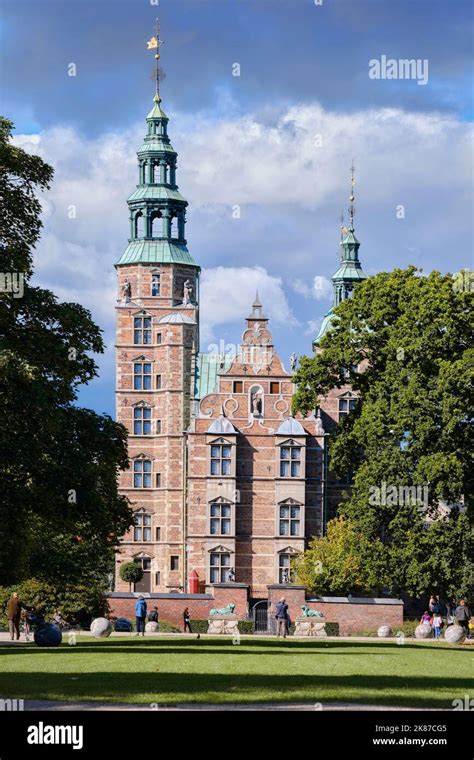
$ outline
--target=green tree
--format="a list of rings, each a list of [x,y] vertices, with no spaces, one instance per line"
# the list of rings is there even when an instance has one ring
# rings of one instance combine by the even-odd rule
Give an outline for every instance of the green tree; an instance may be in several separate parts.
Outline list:
[[[132,514],[126,499],[117,494],[117,473],[128,466],[125,428],[106,416],[76,406],[78,387],[97,376],[97,368],[91,354],[104,352],[101,330],[94,324],[88,311],[78,304],[58,302],[54,294],[31,284],[33,269],[33,251],[41,232],[40,203],[36,194],[48,189],[53,170],[37,156],[32,156],[11,144],[12,122],[0,118],[0,251],[2,272],[21,278],[23,294],[0,291],[0,411],[2,422],[0,445],[0,584],[9,585],[33,576],[39,580],[82,582],[100,579],[110,569],[117,540],[131,525]]]
[[[319,595],[327,594],[344,595],[351,593],[369,594],[379,593],[386,583],[384,562],[381,541],[370,541],[365,534],[357,529],[353,522],[341,516],[329,522],[326,536],[313,538],[307,551],[299,555],[291,565],[296,574],[298,581]]]
[[[121,565],[119,573],[121,579],[125,582],[129,583],[129,590],[131,591],[132,584],[137,583],[142,580],[144,573],[142,567],[138,563],[131,561],[133,562],[128,562]]]
[[[471,416],[474,356],[472,337],[472,292],[454,287],[452,276],[433,272],[426,277],[413,266],[376,275],[358,285],[352,299],[344,301],[335,309],[331,328],[321,342],[322,352],[313,358],[303,357],[295,377],[298,387],[293,406],[303,412],[316,407],[330,388],[350,384],[359,397],[356,409],[336,426],[330,441],[330,468],[339,476],[352,473],[355,485],[339,509],[367,538],[382,541],[393,591],[421,594],[435,589],[443,593],[466,593],[473,545],[472,510],[472,427],[468,424]],[[381,494],[383,484],[398,489],[419,488],[417,498],[384,499]],[[464,497],[466,512],[453,509],[448,516],[440,517],[438,506],[440,501],[455,503]]]

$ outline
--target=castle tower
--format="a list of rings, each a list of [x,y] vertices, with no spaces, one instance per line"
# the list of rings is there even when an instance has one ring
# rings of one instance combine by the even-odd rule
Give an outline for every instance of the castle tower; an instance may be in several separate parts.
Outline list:
[[[118,276],[116,410],[117,420],[127,427],[130,469],[120,475],[120,491],[129,498],[135,513],[135,525],[123,539],[117,556],[116,591],[127,591],[129,586],[120,580],[119,569],[122,562],[135,561],[143,567],[144,577],[134,590],[161,592],[176,590],[185,587],[185,437],[183,433],[189,426],[198,339],[199,268],[187,248],[185,231],[187,202],[179,192],[176,180],[177,156],[168,136],[168,118],[163,109],[158,91],[158,72],[157,68],[157,90],[151,111],[146,118],[147,132],[138,154],[138,185],[128,199],[130,230],[128,246],[116,265]],[[149,46],[158,48],[160,42],[153,37]]]
[[[331,307],[324,317],[319,331],[313,342],[313,350],[318,352],[320,341],[329,328],[333,315],[333,309],[342,301],[351,297],[354,286],[367,277],[363,271],[358,255],[360,244],[355,235],[354,224],[355,209],[354,204],[354,166],[351,165],[351,190],[349,212],[349,228],[341,226],[341,240],[340,245],[341,251],[339,267],[332,276],[333,290],[333,302]]]

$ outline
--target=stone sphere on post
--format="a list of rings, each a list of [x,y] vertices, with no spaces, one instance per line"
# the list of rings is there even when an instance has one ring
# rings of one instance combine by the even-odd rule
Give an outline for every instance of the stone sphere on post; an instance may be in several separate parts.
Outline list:
[[[418,639],[427,639],[432,637],[432,627],[428,624],[419,624],[415,630],[415,637]]]
[[[391,636],[392,635],[392,631],[390,626],[386,625],[383,625],[378,628],[377,635],[380,638],[387,638]]]
[[[43,647],[55,647],[60,645],[62,640],[62,631],[56,626],[49,623],[43,623],[34,631],[34,640],[37,645]]]
[[[453,624],[446,628],[444,635],[444,639],[450,644],[459,644],[464,642],[466,638],[466,632],[464,628],[459,625]]]
[[[111,623],[107,618],[100,617],[93,620],[90,627],[90,631],[95,638],[105,638],[109,637],[112,631],[112,627]]]

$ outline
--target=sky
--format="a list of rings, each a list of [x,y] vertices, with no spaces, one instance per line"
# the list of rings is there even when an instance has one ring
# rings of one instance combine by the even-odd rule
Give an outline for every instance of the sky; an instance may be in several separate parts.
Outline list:
[[[97,359],[101,375],[79,393],[79,404],[114,415],[114,308],[117,296],[114,265],[127,245],[129,227],[126,200],[137,184],[137,152],[153,100],[153,53],[145,49],[159,15],[161,24],[163,80],[161,91],[172,143],[178,154],[178,185],[189,204],[186,235],[191,253],[202,268],[201,305],[201,351],[213,344],[238,344],[257,288],[267,313],[277,349],[289,370],[289,354],[311,354],[311,342],[332,300],[331,276],[338,266],[341,210],[347,215],[351,161],[355,163],[355,224],[364,271],[369,275],[414,263],[426,272],[436,269],[444,272],[472,266],[473,169],[472,154],[472,3],[465,0],[162,0],[3,0],[0,27],[1,111],[15,123],[15,143],[40,155],[56,169],[52,189],[42,196],[44,231],[36,252],[34,283],[52,289],[61,300],[83,303],[103,330],[107,351]],[[419,74],[414,78],[371,78],[372,62],[418,60]]]

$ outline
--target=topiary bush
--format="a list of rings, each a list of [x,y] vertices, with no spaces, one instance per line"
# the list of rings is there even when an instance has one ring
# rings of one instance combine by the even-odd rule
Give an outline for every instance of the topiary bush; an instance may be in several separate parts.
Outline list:
[[[120,566],[119,574],[121,579],[125,582],[129,584],[129,591],[131,591],[132,584],[138,583],[142,580],[144,572],[141,566],[137,563],[132,561],[133,562],[126,562]]]

